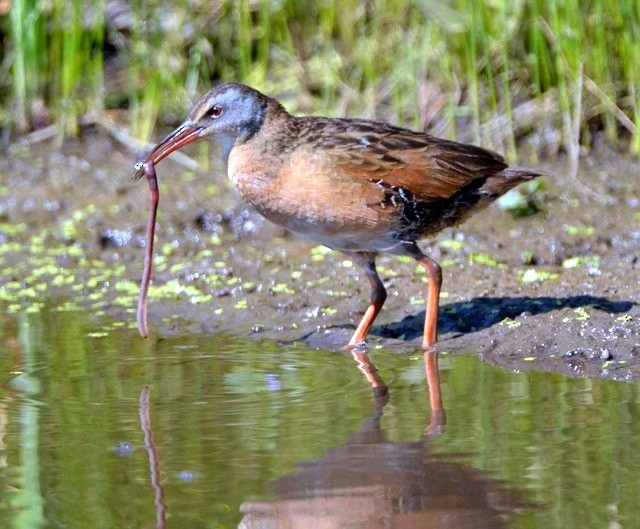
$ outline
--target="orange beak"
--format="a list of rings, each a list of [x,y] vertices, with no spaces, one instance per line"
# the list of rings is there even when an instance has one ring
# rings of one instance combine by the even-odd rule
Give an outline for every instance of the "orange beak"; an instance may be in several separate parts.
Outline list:
[[[189,123],[185,122],[159,142],[153,150],[142,160],[136,163],[135,171],[132,177],[135,181],[139,179],[144,175],[144,165],[151,162],[155,165],[170,154],[186,145],[191,143],[199,139],[203,128]]]

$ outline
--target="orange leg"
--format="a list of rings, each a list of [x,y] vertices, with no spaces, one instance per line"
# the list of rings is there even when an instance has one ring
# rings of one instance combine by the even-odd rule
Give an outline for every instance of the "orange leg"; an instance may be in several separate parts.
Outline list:
[[[404,249],[404,253],[412,257],[424,267],[428,281],[425,319],[422,346],[423,349],[428,349],[433,347],[437,341],[437,327],[438,319],[439,299],[442,282],[442,270],[439,264],[429,257],[425,255],[415,243],[408,243]]]
[[[422,346],[424,350],[433,347],[437,341],[437,327],[439,303],[439,299],[442,282],[442,271],[440,266],[437,262],[422,253],[421,255],[414,258],[425,268],[428,281],[428,285],[423,339]]]
[[[375,264],[375,254],[354,254],[353,257],[362,264],[371,285],[371,303],[356,329],[347,346],[354,346],[364,341],[370,330],[387,297],[386,290],[376,271]]]

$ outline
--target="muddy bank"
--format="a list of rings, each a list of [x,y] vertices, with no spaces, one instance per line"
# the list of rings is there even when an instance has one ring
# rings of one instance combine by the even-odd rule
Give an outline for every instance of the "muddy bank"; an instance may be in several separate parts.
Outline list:
[[[530,199],[541,211],[521,219],[495,205],[456,229],[448,229],[423,245],[444,267],[444,282],[440,316],[440,350],[456,353],[468,352],[511,369],[542,369],[570,374],[628,379],[640,377],[640,323],[639,292],[640,200],[636,197],[640,171],[633,158],[603,147],[582,161],[578,181],[566,176],[567,163],[561,159],[539,164],[550,175]],[[149,321],[153,340],[171,333],[223,331],[230,334],[303,341],[312,346],[337,350],[346,342],[366,305],[369,293],[365,275],[345,257],[291,236],[242,205],[218,165],[195,171],[168,159],[158,167],[161,192],[154,285],[150,296]],[[5,311],[35,310],[54,299],[60,310],[85,309],[96,315],[96,332],[117,332],[117,328],[135,326],[135,304],[142,263],[148,189],[128,179],[138,155],[124,148],[97,129],[89,129],[77,140],[68,140],[60,149],[52,143],[13,147],[0,156],[0,302]],[[371,347],[389,347],[402,352],[415,352],[422,333],[424,282],[414,263],[383,255],[378,266],[390,296],[371,336]],[[209,158],[202,145],[188,151],[203,166]]]

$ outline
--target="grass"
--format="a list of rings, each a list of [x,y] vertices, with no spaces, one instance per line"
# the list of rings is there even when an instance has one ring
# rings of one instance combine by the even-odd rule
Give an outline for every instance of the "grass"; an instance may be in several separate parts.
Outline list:
[[[552,0],[416,0],[410,3],[397,0],[326,0],[322,2],[223,0],[216,2],[177,0],[166,3],[131,2],[127,22],[118,26],[105,15],[105,1],[13,0],[9,13],[0,18],[5,58],[0,69],[0,125],[20,134],[49,121],[58,124],[60,136],[77,134],[80,117],[90,115],[95,121],[118,105],[128,107],[127,131],[134,137],[148,140],[159,123],[176,123],[196,96],[218,80],[240,80],[280,97],[292,111],[378,118],[494,147],[514,157],[517,142],[540,131],[555,131],[555,145],[542,145],[539,150],[575,152],[589,146],[594,132],[602,132],[611,143],[628,142],[633,152],[640,153],[640,96],[638,92],[640,49],[640,4],[635,0],[606,1]]]
[[[62,135],[74,135],[78,133],[78,123],[81,115],[102,110],[102,95],[103,51],[105,33],[104,2],[95,1],[90,11],[81,0],[46,2],[42,1],[14,0],[8,15],[2,18],[2,31],[5,37],[5,63],[0,80],[2,84],[4,96],[0,102],[2,106],[2,126],[13,128],[21,132],[40,126],[51,119],[59,124]]]

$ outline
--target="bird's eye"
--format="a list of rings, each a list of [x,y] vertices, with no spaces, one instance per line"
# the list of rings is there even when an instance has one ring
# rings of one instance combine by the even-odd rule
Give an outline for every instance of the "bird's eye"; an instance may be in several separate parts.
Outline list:
[[[215,106],[212,106],[208,113],[210,117],[216,118],[222,115],[223,111],[222,107],[218,105],[213,105]]]

